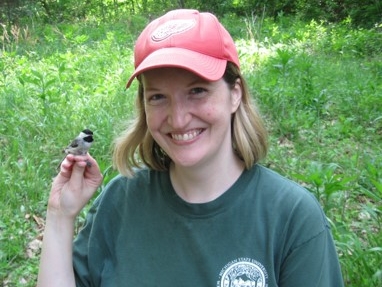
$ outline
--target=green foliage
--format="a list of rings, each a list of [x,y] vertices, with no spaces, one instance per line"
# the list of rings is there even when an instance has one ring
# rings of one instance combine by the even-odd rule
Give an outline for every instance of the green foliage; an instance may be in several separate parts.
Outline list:
[[[271,147],[269,155],[264,164],[301,183],[319,199],[330,221],[347,286],[381,286],[382,282],[382,150],[381,146],[382,132],[382,73],[380,28],[354,28],[349,21],[333,24],[323,21],[300,21],[298,17],[278,17],[277,22],[263,14],[254,14],[246,18],[238,18],[230,12],[223,20],[236,40],[244,73],[256,100],[264,116],[271,135]],[[134,89],[124,91],[126,80],[132,69],[132,47],[137,35],[147,22],[148,18],[128,15],[104,22],[93,16],[84,21],[67,22],[48,24],[4,25],[0,56],[0,206],[2,213],[0,220],[0,278],[6,286],[35,286],[39,253],[28,254],[30,243],[40,236],[41,228],[38,218],[44,218],[51,180],[62,157],[61,151],[82,128],[89,127],[95,131],[95,142],[91,152],[99,162],[107,183],[116,173],[111,169],[110,146],[114,136],[122,130],[124,121],[133,115]],[[82,225],[86,211],[80,215],[78,224]],[[235,1],[238,8],[245,1]],[[147,1],[147,8],[154,3]],[[111,1],[108,5],[118,5]]]
[[[130,15],[140,14],[152,18],[172,9],[181,8],[189,8],[212,12],[219,16],[233,14],[237,16],[264,15],[274,18],[295,15],[304,20],[323,20],[331,22],[338,22],[349,18],[353,20],[355,25],[370,28],[381,23],[382,5],[380,1],[370,0],[359,1],[355,0],[323,0],[319,1],[303,0],[223,0],[206,0],[202,1],[192,0],[179,0],[175,1],[165,0],[90,0],[83,1],[71,0],[60,1],[52,0],[39,0],[35,1],[23,0],[13,0],[0,2],[0,19],[6,19],[4,24],[18,23],[26,19],[51,23],[66,21],[74,21],[93,18],[99,21],[105,21]]]
[[[370,0],[356,1],[358,0],[325,0],[319,1],[299,0],[295,2],[296,14],[307,20],[315,19],[326,20],[332,22],[342,21],[349,17],[354,20],[355,24],[371,28],[375,24],[381,22],[382,5],[381,5],[380,1]]]
[[[86,26],[44,26],[39,37],[45,40],[41,44],[29,45],[22,43],[10,43],[1,54],[1,59],[3,75],[0,81],[1,88],[0,103],[1,114],[0,133],[0,207],[2,211],[0,226],[0,278],[19,272],[26,259],[25,250],[27,245],[39,232],[32,215],[43,217],[51,179],[55,175],[57,166],[62,158],[62,150],[79,131],[87,126],[95,131],[96,143],[93,150],[94,156],[99,160],[102,170],[106,171],[111,162],[109,149],[117,127],[131,115],[133,101],[129,100],[132,96],[124,91],[124,87],[127,75],[131,69],[132,54],[131,48],[133,35],[127,32],[125,23],[115,23],[112,27],[102,26],[102,29]]]
[[[318,198],[331,222],[333,233],[340,258],[346,286],[381,286],[382,240],[382,207],[381,141],[382,137],[381,118],[382,113],[381,48],[381,35],[377,28],[365,29],[353,29],[347,22],[336,24],[312,21],[308,22],[299,21],[295,18],[280,17],[277,22],[257,18],[247,19],[246,28],[236,34],[243,69],[271,131],[271,151],[265,164],[296,180],[306,187]],[[239,39],[241,32],[247,35],[244,39]]]

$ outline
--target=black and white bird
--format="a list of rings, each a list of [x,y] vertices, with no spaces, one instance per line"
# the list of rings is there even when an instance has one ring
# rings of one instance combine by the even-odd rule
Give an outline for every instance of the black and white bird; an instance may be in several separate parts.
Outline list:
[[[84,129],[63,151],[63,153],[67,154],[80,155],[86,155],[86,154],[90,148],[94,140],[93,137],[93,133],[92,131],[88,129]],[[88,161],[87,160],[87,165],[89,168],[92,164]],[[58,166],[57,169],[59,169],[64,159],[63,159]]]
[[[88,151],[92,144],[94,140],[93,137],[93,133],[92,131],[88,129],[83,129],[85,130],[81,131],[79,135],[65,148],[63,152],[66,154],[81,155],[85,155]]]

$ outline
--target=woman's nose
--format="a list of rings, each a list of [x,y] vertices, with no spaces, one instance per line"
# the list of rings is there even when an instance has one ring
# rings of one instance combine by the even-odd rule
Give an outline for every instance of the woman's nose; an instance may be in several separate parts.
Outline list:
[[[170,107],[169,105],[168,114],[168,123],[175,129],[181,129],[185,127],[189,122],[191,118],[191,116],[188,105],[187,105],[186,101],[178,99],[172,101]]]

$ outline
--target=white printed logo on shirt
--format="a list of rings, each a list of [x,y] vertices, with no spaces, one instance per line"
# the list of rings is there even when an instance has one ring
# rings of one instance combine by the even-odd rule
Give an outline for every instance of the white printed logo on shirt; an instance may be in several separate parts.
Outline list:
[[[219,275],[219,279],[220,279],[217,283],[217,287],[229,287],[233,286],[242,287],[247,287],[251,286],[256,287],[268,287],[268,274],[264,266],[259,262],[255,260],[248,258],[238,258],[228,263],[222,270]]]

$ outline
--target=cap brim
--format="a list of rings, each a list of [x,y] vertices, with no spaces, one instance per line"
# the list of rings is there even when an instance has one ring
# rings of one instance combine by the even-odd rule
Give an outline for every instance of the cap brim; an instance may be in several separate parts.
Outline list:
[[[172,48],[163,48],[156,51],[147,56],[135,70],[127,82],[126,89],[130,86],[135,77],[144,72],[151,69],[167,67],[175,67],[187,70],[209,81],[215,81],[220,79],[223,75],[225,71],[227,63],[227,60],[223,59],[219,59],[182,48],[170,47]]]

